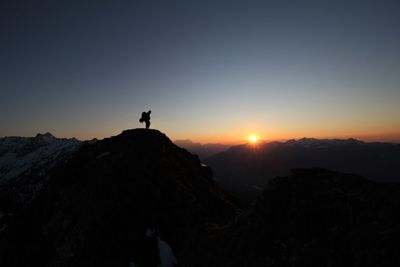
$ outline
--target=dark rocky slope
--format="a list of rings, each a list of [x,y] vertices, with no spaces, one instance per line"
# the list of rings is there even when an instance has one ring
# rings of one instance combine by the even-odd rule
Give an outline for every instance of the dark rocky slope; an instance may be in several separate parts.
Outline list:
[[[161,265],[156,240],[145,234],[154,229],[158,237],[168,243],[179,260],[180,253],[190,239],[199,236],[207,224],[223,224],[234,217],[236,210],[228,198],[211,179],[211,169],[202,166],[197,157],[173,144],[165,135],[155,130],[136,129],[125,131],[121,134],[92,144],[86,144],[63,165],[56,169],[30,206],[10,221],[8,228],[0,232],[0,266],[128,266],[133,263],[141,267]]]
[[[400,266],[400,255],[398,251],[400,244],[400,186],[396,184],[382,184],[369,181],[358,176],[343,174],[322,169],[296,169],[290,177],[277,178],[270,181],[269,186],[250,211],[237,218],[235,222],[224,228],[216,229],[207,236],[193,242],[192,246],[188,246],[182,256],[181,266],[188,267],[257,267],[262,266],[287,267],[326,267],[357,266],[361,267],[376,266]]]

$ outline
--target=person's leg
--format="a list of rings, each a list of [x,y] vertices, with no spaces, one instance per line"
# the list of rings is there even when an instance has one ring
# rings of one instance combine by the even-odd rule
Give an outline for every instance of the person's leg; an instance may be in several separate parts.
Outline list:
[[[150,121],[146,121],[146,129],[149,129],[150,125]]]

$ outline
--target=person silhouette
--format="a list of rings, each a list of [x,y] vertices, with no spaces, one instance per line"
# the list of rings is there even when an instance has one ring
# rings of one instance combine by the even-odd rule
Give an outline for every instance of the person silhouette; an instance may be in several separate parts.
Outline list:
[[[141,123],[145,122],[146,126],[145,124],[146,129],[149,129],[150,125],[150,118],[151,110],[147,111],[149,112],[142,112],[141,118],[139,119],[140,123]]]

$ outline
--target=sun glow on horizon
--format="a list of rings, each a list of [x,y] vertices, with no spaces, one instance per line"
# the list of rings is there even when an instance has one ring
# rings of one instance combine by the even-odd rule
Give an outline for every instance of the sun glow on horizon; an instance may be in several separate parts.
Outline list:
[[[259,139],[257,135],[253,134],[251,134],[250,136],[249,134],[248,141],[253,144],[257,143]]]

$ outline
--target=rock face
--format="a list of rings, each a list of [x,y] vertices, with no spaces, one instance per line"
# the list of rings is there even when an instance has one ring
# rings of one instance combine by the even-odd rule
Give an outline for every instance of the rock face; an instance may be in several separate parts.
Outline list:
[[[55,170],[31,205],[10,221],[9,226],[0,233],[0,266],[148,266],[168,266],[166,258],[180,258],[180,252],[191,239],[200,235],[204,230],[206,224],[225,223],[234,217],[236,210],[227,197],[212,180],[210,169],[202,166],[198,158],[173,144],[166,136],[155,130],[136,129],[125,131],[120,135],[82,146],[78,152],[73,154],[66,163]]]
[[[342,174],[321,169],[296,169],[292,176],[274,179],[270,181],[268,189],[264,191],[262,196],[251,209],[225,228],[215,230],[206,237],[194,242],[192,247],[187,247],[181,261],[181,266],[205,267],[274,266],[338,266],[400,266],[400,257],[398,250],[400,243],[400,185],[375,183],[353,175]]]

